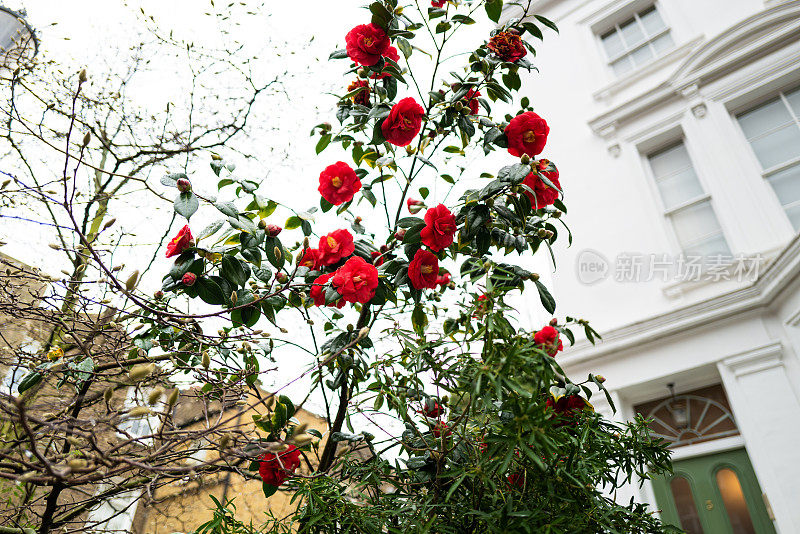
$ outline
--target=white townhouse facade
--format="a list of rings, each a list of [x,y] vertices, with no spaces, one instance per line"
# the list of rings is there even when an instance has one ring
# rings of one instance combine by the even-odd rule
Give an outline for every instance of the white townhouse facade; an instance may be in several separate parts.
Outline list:
[[[800,533],[800,180],[800,0],[538,0],[532,11],[556,22],[560,35],[548,30],[532,61],[541,72],[526,77],[523,90],[552,128],[544,155],[558,166],[569,212],[564,218],[575,236],[571,247],[559,247],[554,282],[558,316],[578,315],[589,320],[604,337],[596,346],[581,341],[558,357],[563,367],[575,381],[591,372],[605,375],[620,421],[641,414],[652,419],[651,430],[672,443],[675,474],[632,485],[615,497],[648,502],[665,520],[693,533]],[[595,408],[611,415],[610,405],[593,396]],[[505,20],[519,15],[519,7],[506,5]]]

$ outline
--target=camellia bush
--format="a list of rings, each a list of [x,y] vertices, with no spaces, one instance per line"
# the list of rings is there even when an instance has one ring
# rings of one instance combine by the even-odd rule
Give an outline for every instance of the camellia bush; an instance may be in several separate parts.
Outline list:
[[[567,377],[558,364],[560,352],[580,334],[593,342],[599,337],[586,321],[556,313],[556,302],[538,275],[517,265],[520,257],[552,253],[556,239],[570,240],[561,180],[555,163],[547,159],[547,110],[534,110],[528,97],[516,98],[524,76],[535,76],[533,44],[556,25],[531,11],[531,0],[506,6],[515,17],[500,25],[503,0],[374,1],[344,36],[346,47],[330,55],[346,72],[329,122],[314,126],[318,158],[307,165],[316,170],[295,180],[318,180],[319,198],[310,205],[285,206],[267,197],[259,183],[236,175],[233,163],[214,155],[210,165],[220,181],[214,195],[195,190],[190,172],[167,175],[161,183],[175,189],[174,209],[183,226],[165,249],[174,262],[155,297],[138,285],[135,276],[123,281],[90,241],[81,240],[88,256],[125,301],[133,346],[129,366],[130,380],[161,387],[178,375],[191,377],[207,400],[244,398],[259,415],[234,430],[210,426],[205,437],[220,453],[191,469],[195,473],[226,470],[263,481],[265,506],[279,488],[293,491],[294,513],[279,518],[268,513],[262,526],[237,520],[234,502],[219,502],[213,520],[198,526],[198,532],[473,532],[659,532],[668,530],[643,504],[614,502],[617,488],[670,468],[668,450],[650,437],[644,419],[623,424],[606,420],[592,409],[592,396],[607,396],[601,376]],[[268,359],[290,349],[308,359],[295,358],[297,373],[284,382],[310,381],[310,393],[325,406],[328,428],[310,428],[293,417],[306,398],[289,398],[280,389],[264,395],[257,381],[269,374]],[[147,481],[176,479],[187,473],[152,454],[126,463]],[[553,319],[530,330],[520,322],[514,301],[543,308]],[[163,421],[154,441],[168,439],[168,411],[151,410]],[[222,215],[202,222],[196,214],[201,204],[212,205]],[[496,25],[487,36],[476,31],[476,20],[485,16]],[[212,334],[199,326],[212,319],[225,323]],[[483,160],[503,161],[498,168],[481,164]],[[325,156],[336,149],[347,162]],[[472,43],[472,49],[457,48],[452,43]]]

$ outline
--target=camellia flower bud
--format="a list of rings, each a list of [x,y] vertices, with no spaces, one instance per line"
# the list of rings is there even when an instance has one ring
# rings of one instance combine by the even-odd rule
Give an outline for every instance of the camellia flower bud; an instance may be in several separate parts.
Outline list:
[[[415,214],[421,211],[425,206],[424,202],[414,199],[409,198],[407,201],[407,208],[410,213]]]
[[[406,230],[404,229],[400,229],[394,234],[395,238],[399,241],[401,241],[403,240],[406,233]]]
[[[538,281],[540,277],[539,274],[535,273],[533,273],[530,275],[530,279],[533,281]]]
[[[195,284],[197,277],[194,273],[188,272],[190,273],[185,273],[182,278],[182,283],[187,286],[191,286]]]
[[[520,159],[520,160],[522,164],[526,164],[530,163],[531,159],[529,155],[527,154],[523,154]]]
[[[281,233],[282,229],[283,228],[279,226],[274,224],[268,224],[266,227],[267,234],[271,237],[276,237]]]
[[[157,300],[161,300],[164,296],[164,295],[163,291],[159,290],[154,293],[154,298]]]
[[[281,283],[283,283],[287,281],[288,277],[285,273],[281,272],[277,272],[275,275],[276,280]]]
[[[603,383],[607,380],[606,379],[604,376],[600,375],[596,375],[595,378],[596,378],[598,382]]]
[[[551,325],[549,326],[555,326],[559,323],[558,322],[557,318],[552,318],[549,324]]]
[[[267,227],[267,223],[265,219],[260,219],[258,223],[258,227],[261,229],[266,229]]]
[[[184,178],[181,178],[177,180],[177,186],[178,190],[182,193],[190,191],[192,188],[191,183],[188,179]]]
[[[169,396],[167,402],[167,404],[171,407],[175,405],[178,399],[179,393],[179,389],[175,388]]]

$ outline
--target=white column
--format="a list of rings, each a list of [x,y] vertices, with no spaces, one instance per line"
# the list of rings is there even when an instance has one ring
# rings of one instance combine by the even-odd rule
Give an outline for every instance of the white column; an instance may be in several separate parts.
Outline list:
[[[745,440],[746,448],[762,489],[767,496],[775,517],[776,529],[785,534],[800,532],[800,422],[800,403],[792,388],[789,376],[783,362],[783,349],[779,341],[725,359],[718,363],[718,368],[739,428]]]

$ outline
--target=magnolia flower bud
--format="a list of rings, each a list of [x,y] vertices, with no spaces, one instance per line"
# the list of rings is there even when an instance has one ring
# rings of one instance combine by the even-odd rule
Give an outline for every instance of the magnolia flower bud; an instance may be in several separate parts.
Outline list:
[[[188,272],[183,275],[182,280],[181,280],[184,285],[189,286],[193,286],[197,279],[197,277],[194,273]]]
[[[179,389],[175,388],[170,394],[167,401],[167,405],[171,407],[175,405],[178,399],[179,395]]]
[[[282,255],[280,247],[276,246],[275,246],[273,251],[275,256],[277,260],[280,260],[282,256]]]
[[[182,193],[186,192],[191,191],[192,188],[191,183],[188,179],[184,178],[181,178],[177,180],[177,186],[178,190]]]
[[[126,290],[130,292],[135,288],[138,281],[139,271],[135,270],[130,276],[127,280],[125,284]]]
[[[297,447],[302,447],[313,441],[314,438],[315,437],[309,434],[300,434],[302,435],[292,436],[292,440]]]
[[[281,233],[282,229],[283,228],[279,226],[274,224],[268,224],[266,227],[267,234],[271,237],[276,237]]]
[[[368,335],[370,331],[370,327],[366,326],[360,329],[358,335],[357,340],[360,340],[368,336]]]
[[[307,423],[300,423],[294,427],[292,434],[295,435],[299,435],[304,434],[308,426]]]
[[[148,396],[148,404],[152,406],[156,404],[161,398],[164,392],[163,388],[157,387],[152,390]]]
[[[113,395],[113,387],[108,387],[104,392],[104,398],[106,402],[110,401]]]
[[[82,83],[86,82],[88,80],[88,76],[85,68],[79,72],[79,82]]]
[[[82,469],[87,467],[88,463],[85,459],[73,458],[68,461],[67,464],[72,470],[78,469]]]
[[[235,290],[231,293],[230,299],[232,304],[234,305],[237,303],[238,297],[238,296]]]
[[[547,235],[547,230],[543,228],[539,228],[537,232],[537,236],[540,238],[545,238]]]
[[[91,133],[88,131],[87,131],[83,138],[82,143],[82,147],[87,147],[91,139]]]
[[[203,368],[207,370],[209,368],[210,364],[210,356],[207,350],[202,353],[202,364]]]
[[[150,409],[148,407],[140,406],[136,406],[131,409],[128,413],[128,417],[131,418],[141,417],[147,415],[151,413]]]
[[[154,363],[147,364],[142,364],[136,365],[131,368],[129,372],[129,377],[132,381],[137,382],[145,378],[154,372],[156,367]]]
[[[105,223],[102,229],[103,230],[105,230],[112,226],[116,221],[116,218],[112,218],[112,219]]]

